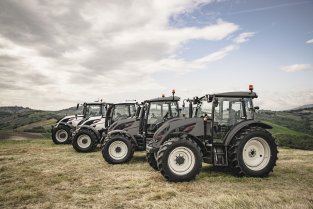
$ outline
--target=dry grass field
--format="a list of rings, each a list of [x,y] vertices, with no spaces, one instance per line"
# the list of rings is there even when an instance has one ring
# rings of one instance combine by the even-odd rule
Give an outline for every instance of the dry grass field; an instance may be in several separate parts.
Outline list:
[[[195,181],[184,183],[168,183],[159,173],[152,170],[145,161],[144,153],[137,153],[132,161],[125,165],[109,165],[105,163],[99,151],[87,154],[76,153],[70,145],[55,145],[49,140],[40,140],[0,140],[0,208],[219,208],[223,209],[246,208],[313,208],[313,151],[307,151],[287,149],[280,149],[279,160],[273,173],[267,178],[262,179],[256,178],[237,178],[228,173],[215,171],[210,165],[204,165],[201,173]]]

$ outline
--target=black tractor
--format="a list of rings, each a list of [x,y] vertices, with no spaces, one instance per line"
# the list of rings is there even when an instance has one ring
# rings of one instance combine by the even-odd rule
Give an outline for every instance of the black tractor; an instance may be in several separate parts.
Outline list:
[[[131,124],[127,123],[127,121],[120,121],[118,125],[118,123],[111,126],[109,131],[103,141],[102,148],[102,154],[105,160],[106,161],[111,164],[120,164],[125,163],[131,160],[135,151],[143,151],[146,149],[146,145],[152,138],[157,129],[166,121],[174,118],[178,118],[180,112],[178,103],[181,98],[174,96],[175,92],[173,90],[173,96],[166,97],[162,96],[162,97],[144,101],[141,109],[139,117],[135,123]],[[152,157],[148,153],[147,158],[149,163],[152,167],[156,169],[157,165],[154,157]]]
[[[84,122],[78,125],[77,129],[73,132],[72,143],[73,148],[78,152],[90,152],[94,151],[99,143],[100,143],[101,137],[107,133],[107,129],[110,125],[116,121],[125,119],[130,118],[129,120],[133,122],[135,121],[136,110],[138,106],[134,101],[133,103],[128,102],[126,103],[118,103],[112,104],[106,103],[105,110],[100,118],[89,118]]]
[[[55,144],[67,144],[71,143],[72,136],[72,132],[75,130],[78,125],[84,122],[87,118],[94,117],[100,117],[103,113],[104,110],[105,112],[105,107],[106,103],[98,102],[94,102],[90,103],[83,103],[82,105],[78,104],[77,105],[76,109],[77,111],[81,105],[83,107],[82,112],[82,114],[79,114],[66,116],[60,119],[56,122],[56,124],[51,127],[51,131],[52,139]]]
[[[270,129],[273,127],[254,119],[255,110],[259,108],[253,106],[253,99],[258,96],[250,85],[250,92],[234,92],[206,95],[199,98],[197,97],[192,100],[195,108],[191,107],[189,114],[194,116],[191,118],[179,118],[168,121],[162,125],[154,135],[146,149],[147,153],[156,158],[158,168],[163,176],[170,181],[177,182],[193,180],[199,173],[203,162],[219,167],[228,167],[236,175],[240,176],[263,177],[267,176],[273,169],[276,164],[277,156],[277,146],[272,136],[266,129]]]

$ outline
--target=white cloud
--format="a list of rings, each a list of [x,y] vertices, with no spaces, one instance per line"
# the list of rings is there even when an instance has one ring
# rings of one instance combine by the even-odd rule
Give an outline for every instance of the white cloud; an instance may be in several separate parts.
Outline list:
[[[47,109],[57,109],[82,100],[93,100],[100,97],[109,97],[109,101],[120,100],[115,94],[144,90],[148,91],[165,88],[153,79],[153,74],[164,70],[180,73],[205,68],[208,64],[222,59],[234,50],[238,49],[240,44],[252,37],[255,33],[241,33],[233,42],[218,50],[202,57],[189,61],[183,59],[175,58],[180,49],[191,40],[218,41],[224,40],[238,31],[240,26],[233,23],[218,19],[203,27],[184,27],[176,28],[170,25],[170,18],[181,14],[190,12],[204,4],[215,2],[211,0],[178,0],[164,1],[160,0],[148,1],[144,0],[134,1],[126,1],[118,0],[106,1],[94,0],[78,3],[70,0],[54,1],[40,1],[30,0],[26,2],[2,0],[0,4],[0,12],[2,16],[0,20],[0,57],[1,61],[0,70],[0,84],[1,90],[0,97],[6,99],[5,104],[16,104]],[[1,12],[5,8],[7,12]]]
[[[288,91],[283,90],[281,91],[257,91],[259,98],[253,101],[256,103],[254,104],[260,106],[261,109],[270,110],[287,110],[299,107],[303,105],[309,104],[313,104],[313,90],[311,89],[305,89],[301,91],[295,91],[291,89],[288,89]]]
[[[311,40],[306,41],[307,44],[313,44],[313,39],[309,39]]]
[[[283,66],[282,65],[281,70],[288,72],[295,72],[308,70],[312,69],[312,66],[309,64],[292,64],[294,65]]]
[[[247,41],[253,36],[256,34],[253,32],[244,32],[246,33],[242,33],[233,40],[235,44],[236,43],[239,44],[243,43]]]

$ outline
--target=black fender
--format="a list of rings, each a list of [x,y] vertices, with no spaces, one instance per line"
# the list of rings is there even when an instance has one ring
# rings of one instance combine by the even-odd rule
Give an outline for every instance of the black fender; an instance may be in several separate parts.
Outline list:
[[[196,142],[201,149],[202,153],[207,153],[208,151],[203,142],[204,141],[195,136],[191,134],[183,132],[174,132],[169,134],[169,137],[166,138],[162,140],[160,146],[166,141],[171,138],[176,137],[183,138],[187,138],[191,139]]]
[[[69,127],[71,129],[75,129],[75,127],[73,125],[69,124],[66,122],[62,122],[58,123],[58,125],[54,128],[61,126],[61,125]]]
[[[232,128],[225,137],[223,141],[224,141],[224,145],[227,146],[229,145],[232,139],[239,131],[248,126],[256,126],[261,127],[265,129],[272,129],[272,126],[269,125],[259,121],[253,120],[246,120],[248,121],[244,121],[240,123],[239,123]]]
[[[136,140],[134,136],[128,133],[127,131],[123,130],[114,130],[109,132],[108,132],[106,136],[107,137],[111,137],[115,135],[122,135],[126,137],[132,141],[134,143],[135,143],[136,146],[138,146],[137,140]]]
[[[87,129],[93,131],[96,135],[98,140],[99,140],[101,139],[101,135],[99,131],[98,130],[91,126],[85,125],[84,125],[80,127],[80,130],[85,129]]]

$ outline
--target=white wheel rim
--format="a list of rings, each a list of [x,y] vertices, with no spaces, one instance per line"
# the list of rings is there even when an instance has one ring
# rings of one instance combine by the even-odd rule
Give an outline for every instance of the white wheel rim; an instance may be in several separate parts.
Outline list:
[[[56,137],[57,141],[61,142],[65,142],[68,138],[68,133],[63,129],[61,129],[56,132]]]
[[[122,141],[115,141],[111,143],[108,150],[109,152],[109,154],[113,159],[118,160],[122,160],[128,153],[128,148],[126,144]]]
[[[77,142],[78,146],[82,148],[88,148],[91,144],[91,140],[90,136],[86,135],[87,134],[83,134],[79,136]]]
[[[174,174],[179,175],[183,175],[187,174],[194,168],[195,164],[195,158],[194,154],[189,148],[185,147],[178,147],[171,151],[171,152],[168,159],[168,164],[170,169]]]
[[[270,153],[270,148],[268,143],[262,138],[258,137],[254,137],[249,140],[244,146],[242,156],[243,154],[243,160],[246,166],[250,169],[254,171],[258,171],[261,170],[268,165],[271,156]]]

